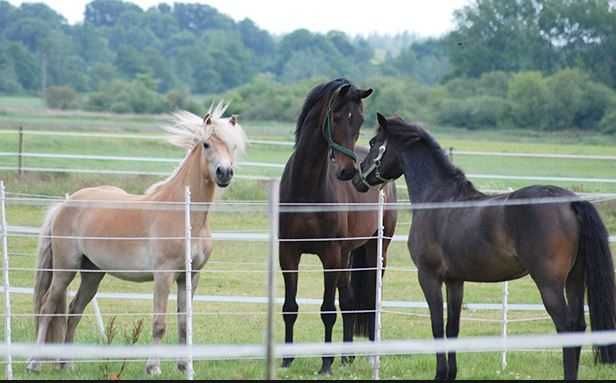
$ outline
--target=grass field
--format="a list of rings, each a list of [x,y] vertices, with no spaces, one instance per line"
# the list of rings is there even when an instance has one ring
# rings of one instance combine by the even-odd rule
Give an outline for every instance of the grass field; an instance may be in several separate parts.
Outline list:
[[[613,137],[579,136],[575,132],[560,135],[491,131],[487,132],[435,129],[434,133],[443,146],[466,150],[616,155]],[[160,116],[120,116],[105,114],[47,111],[34,99],[0,98],[0,129],[13,129],[23,123],[24,129],[69,130],[159,134],[155,128],[162,122]],[[211,261],[204,269],[197,295],[219,295],[264,296],[266,292],[265,268],[268,251],[266,243],[216,242]],[[265,305],[195,303],[194,343],[209,344],[262,343],[265,325]],[[552,352],[510,352],[508,370],[500,371],[500,353],[462,354],[458,355],[459,379],[558,379],[562,378],[561,353],[556,350]],[[480,173],[611,178],[616,174],[615,161],[550,160],[470,157],[455,156],[455,162],[468,173]],[[46,137],[25,134],[25,152],[90,154],[181,158],[182,151],[163,142],[129,140]],[[145,176],[115,176],[27,173],[19,179],[13,172],[3,171],[0,176],[7,184],[8,191],[59,196],[86,186],[105,183],[123,187],[132,192],[139,192],[160,178]],[[107,324],[115,314],[119,331],[114,344],[124,344],[124,336],[138,319],[145,319],[145,330],[138,343],[148,344],[150,338],[150,301],[114,301],[101,299],[99,303]],[[383,336],[384,340],[405,339],[430,339],[431,333],[425,310],[397,310],[383,314]],[[200,361],[195,364],[198,379],[259,379],[264,370],[262,361],[237,361]],[[431,379],[434,373],[434,355],[382,357],[382,378]],[[172,171],[174,164],[26,159],[26,166]],[[422,301],[423,297],[414,272],[389,270],[384,278],[384,300]],[[268,225],[265,213],[213,213],[211,227],[216,231],[265,231]],[[16,377],[42,379],[107,378],[102,363],[79,363],[73,372],[59,371],[47,366],[40,375],[27,375],[22,364],[15,366]],[[500,312],[480,311],[474,312],[464,309],[460,336],[496,336],[500,334],[500,323],[483,322],[476,319],[500,319]],[[14,314],[13,329],[14,342],[32,342],[31,296],[14,294],[12,300]],[[320,299],[322,292],[322,275],[317,258],[311,254],[302,258],[299,297]],[[317,306],[300,306],[301,313],[295,327],[297,342],[316,342],[322,340],[323,332]],[[11,268],[31,269],[35,262],[36,238],[10,237]],[[42,220],[45,207],[11,203],[8,208],[8,225],[39,226]],[[291,140],[293,127],[285,124],[253,123],[241,121],[249,137]],[[465,288],[465,303],[500,303],[503,285],[468,283]],[[223,199],[263,200],[268,196],[263,182],[236,180]],[[319,358],[299,359],[289,370],[277,369],[278,377],[286,379],[323,379],[315,373],[320,366]],[[290,153],[290,148],[252,145],[244,160],[283,163]],[[510,283],[510,303],[540,303],[539,293],[528,277]],[[579,378],[590,379],[616,379],[616,367],[594,366],[591,352],[584,352]],[[367,379],[372,375],[367,358],[358,358],[352,366],[343,367],[336,361],[332,378]],[[555,332],[550,320],[510,323],[509,334],[542,334]],[[103,292],[152,292],[152,283],[135,284],[108,277],[100,287]],[[92,311],[89,307],[77,333],[77,343],[99,343]],[[408,268],[412,266],[404,242],[391,245],[388,263],[391,268]],[[598,205],[611,234],[616,234],[616,203],[610,202]],[[11,286],[32,287],[33,271],[12,270]],[[616,184],[562,184],[577,191],[616,191]],[[484,188],[513,188],[532,183],[481,180],[476,183]],[[130,362],[121,379],[144,378],[142,361]],[[17,143],[16,134],[1,134],[0,152],[15,152]],[[173,362],[163,363],[163,379],[182,379]],[[175,316],[169,316],[165,344],[176,342]],[[410,218],[405,211],[400,216],[396,234],[407,234]],[[279,170],[264,171],[258,168],[243,168],[237,173],[279,175]],[[545,316],[543,312],[514,312],[509,315],[515,319]],[[278,314],[275,325],[277,342],[284,339],[282,320]],[[335,325],[334,340],[341,341],[341,317]],[[14,166],[14,158],[0,158],[0,166]],[[277,274],[277,296],[283,295],[282,278]],[[119,371],[120,362],[108,362],[112,371]],[[371,129],[364,129],[361,140],[366,143]],[[170,302],[169,313],[175,312],[175,302]]]

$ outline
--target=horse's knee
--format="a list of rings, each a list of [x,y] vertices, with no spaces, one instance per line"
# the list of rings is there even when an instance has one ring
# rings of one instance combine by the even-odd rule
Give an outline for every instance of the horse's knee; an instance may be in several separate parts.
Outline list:
[[[336,308],[333,304],[332,306],[326,305],[322,305],[321,308],[321,319],[323,323],[327,326],[332,326],[335,324],[337,315],[336,314]]]
[[[283,318],[285,322],[285,323],[289,323],[293,324],[296,321],[298,314],[299,307],[296,302],[285,302],[283,305]]]
[[[586,323],[584,317],[579,318],[571,320],[568,323],[569,329],[570,331],[579,332],[584,332],[586,329]]]

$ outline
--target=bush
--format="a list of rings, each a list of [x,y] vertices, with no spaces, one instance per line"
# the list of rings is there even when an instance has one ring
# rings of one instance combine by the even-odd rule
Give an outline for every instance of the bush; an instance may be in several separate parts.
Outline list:
[[[122,80],[118,80],[114,81],[109,85],[89,96],[85,106],[87,110],[104,111],[111,111],[115,113],[161,113],[170,111],[174,109],[168,102],[168,98],[156,92],[156,83],[149,76],[141,75],[136,79],[128,81]]]
[[[502,126],[509,116],[511,112],[511,105],[503,98],[488,96],[479,96],[466,99],[448,99],[443,102],[440,112],[437,117],[437,121],[442,124],[471,129],[493,128]]]
[[[508,93],[508,98],[512,105],[512,118],[517,127],[527,129],[543,129],[547,127],[546,110],[546,106],[548,99],[548,90],[543,75],[539,72],[520,72],[512,77],[509,82]]]
[[[46,104],[49,108],[56,109],[75,109],[79,107],[79,94],[69,86],[51,86],[46,89],[45,96],[45,100]]]
[[[616,111],[611,111],[611,112],[605,115],[601,121],[599,126],[602,132],[604,133],[616,135]]]

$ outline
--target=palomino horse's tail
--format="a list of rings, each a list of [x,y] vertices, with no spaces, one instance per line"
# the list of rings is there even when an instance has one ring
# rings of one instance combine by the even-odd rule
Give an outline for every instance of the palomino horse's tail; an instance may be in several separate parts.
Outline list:
[[[355,314],[354,327],[354,335],[363,336],[373,339],[375,326],[375,317],[374,312],[368,312],[375,309],[376,287],[376,270],[351,271],[351,286],[354,303],[354,310],[362,312]],[[369,262],[366,244],[352,251],[352,269],[362,269],[374,267],[374,262]]]
[[[61,205],[55,205],[49,209],[42,227],[39,241],[37,265],[37,269],[35,278],[34,297],[35,331],[35,337],[37,336],[39,327],[39,317],[42,307],[46,300],[47,294],[51,283],[53,272],[49,269],[53,268],[51,228],[57,212]],[[45,341],[48,342],[63,342],[66,328],[66,317],[63,315],[58,315],[51,319]],[[57,306],[55,314],[66,314],[66,295],[65,293]]]
[[[591,327],[592,331],[611,330],[616,329],[616,309],[614,271],[612,257],[609,246],[609,238],[608,233],[597,211],[591,203],[585,201],[571,203],[581,225],[578,256],[583,258],[585,270],[585,279],[588,290],[587,294],[590,316]],[[616,344],[595,347],[595,357],[602,363],[616,363]]]

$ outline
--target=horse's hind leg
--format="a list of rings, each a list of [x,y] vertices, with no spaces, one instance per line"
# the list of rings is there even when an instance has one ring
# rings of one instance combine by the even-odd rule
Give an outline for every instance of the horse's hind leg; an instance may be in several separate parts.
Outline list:
[[[298,315],[299,307],[296,300],[298,280],[298,268],[301,253],[296,249],[287,245],[281,244],[279,257],[280,265],[283,275],[285,290],[285,298],[283,306],[283,318],[285,325],[285,343],[293,343],[294,325]],[[282,367],[286,368],[290,366],[294,359],[293,357],[287,357],[283,359]]]
[[[585,289],[584,268],[583,258],[578,257],[574,266],[567,278],[566,285],[566,289],[567,303],[569,308],[568,325],[570,331],[579,332],[584,332],[586,328],[584,313],[584,293]],[[581,346],[572,348],[573,358],[572,374],[577,376],[579,365]]]
[[[564,294],[564,281],[543,282],[539,279],[534,277],[540,291],[545,308],[552,319],[558,333],[569,331],[568,322],[568,309]],[[576,368],[574,368],[575,352],[574,348],[563,348],[563,356],[564,380],[573,380],[577,379]]]
[[[154,279],[153,315],[152,334],[152,343],[156,346],[160,344],[161,340],[165,333],[166,327],[166,316],[168,299],[170,287],[175,278],[175,273],[171,272],[154,272]],[[156,375],[160,375],[160,359],[158,358],[150,357],[146,363],[145,370],[147,374]]]
[[[447,339],[457,338],[459,331],[460,317],[463,299],[463,281],[446,281],[447,293],[447,314],[446,335]],[[447,380],[456,380],[457,371],[456,353],[450,351],[447,355],[448,369],[448,373]]]
[[[105,274],[104,272],[100,272],[98,268],[85,257],[84,256],[82,263],[81,279],[79,288],[74,298],[69,306],[69,315],[65,339],[65,343],[72,343],[74,339],[75,331],[82,317],[81,315],[89,303],[95,296],[99,286]],[[69,367],[69,363],[66,361],[62,361],[61,366],[62,368]]]
[[[63,341],[66,328],[66,289],[73,279],[76,273],[75,271],[54,271],[51,283],[40,312],[39,327],[37,337],[37,344],[42,344],[48,341]],[[27,371],[36,371],[40,370],[40,360],[31,358],[27,366]],[[57,269],[69,269],[71,268],[58,265]]]

